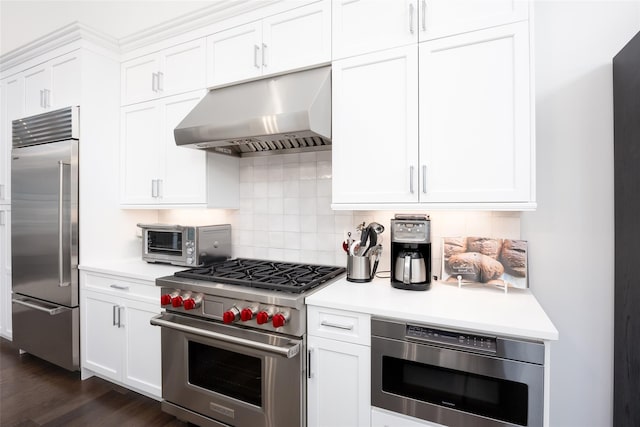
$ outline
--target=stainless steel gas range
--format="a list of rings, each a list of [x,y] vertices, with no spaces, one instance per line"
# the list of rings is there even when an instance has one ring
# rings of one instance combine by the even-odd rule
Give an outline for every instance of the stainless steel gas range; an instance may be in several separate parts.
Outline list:
[[[237,258],[204,267],[177,272],[174,276],[158,278],[155,285],[162,287],[161,305],[167,310],[152,319],[150,323],[162,327],[162,409],[180,419],[203,426],[297,427],[306,425],[306,318],[305,297],[342,276],[346,270],[340,267]]]

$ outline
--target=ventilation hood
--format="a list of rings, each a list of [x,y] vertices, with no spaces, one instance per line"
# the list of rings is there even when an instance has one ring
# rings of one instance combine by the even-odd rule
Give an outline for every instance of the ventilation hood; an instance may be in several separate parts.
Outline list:
[[[331,67],[322,67],[211,90],[175,128],[174,133],[176,145],[238,156],[282,153],[286,151],[306,151],[331,149]]]

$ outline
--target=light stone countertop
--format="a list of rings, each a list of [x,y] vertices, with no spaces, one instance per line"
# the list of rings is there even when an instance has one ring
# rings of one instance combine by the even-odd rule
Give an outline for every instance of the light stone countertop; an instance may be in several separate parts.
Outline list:
[[[79,267],[80,270],[99,273],[122,276],[132,279],[136,279],[146,281],[151,281],[155,286],[155,278],[172,275],[177,271],[186,270],[188,267],[154,263],[148,263],[139,258],[131,258],[133,259],[114,260],[101,263],[81,264]]]

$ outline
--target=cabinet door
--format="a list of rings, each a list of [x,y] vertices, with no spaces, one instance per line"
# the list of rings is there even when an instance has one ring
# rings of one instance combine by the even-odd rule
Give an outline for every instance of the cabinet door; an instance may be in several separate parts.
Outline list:
[[[124,360],[123,381],[127,384],[160,398],[161,394],[161,328],[150,325],[150,319],[161,312],[160,307],[145,303],[127,300],[121,325],[126,337],[124,352],[125,356]]]
[[[138,102],[154,99],[157,95],[157,76],[153,76],[160,70],[160,66],[157,54],[152,54],[121,63],[121,99],[122,105],[126,105]]]
[[[215,86],[260,76],[262,72],[263,51],[262,46],[262,25],[259,21],[216,33],[207,38],[207,86]]]
[[[272,16],[263,20],[262,57],[262,74],[268,74],[310,66],[331,60],[331,3],[327,1],[316,3]]]
[[[49,62],[51,77],[51,86],[46,98],[47,109],[56,109],[81,104],[81,61],[80,54],[75,52],[55,59]]]
[[[122,377],[123,328],[118,326],[118,317],[122,325],[124,308],[119,302],[119,299],[85,290],[80,309],[84,311],[82,326],[82,360],[82,367],[116,380],[120,381]]]
[[[418,160],[418,46],[409,46],[346,59],[334,62],[332,75],[333,119],[332,159],[333,169],[333,203],[373,203],[416,202],[418,198],[417,174]]]
[[[530,101],[528,31],[527,21],[422,43],[420,47],[420,145],[421,173],[426,172],[421,178],[420,200],[430,202],[528,202],[530,197],[532,145],[530,138]]]
[[[490,27],[528,19],[528,1],[516,0],[419,0],[419,27],[420,41],[428,40]]]
[[[198,89],[203,89],[206,87],[205,78],[205,43],[204,39],[199,39],[194,41],[178,45],[164,50],[160,52],[160,74],[158,78],[158,86],[159,94],[165,96],[178,94]]]
[[[165,160],[165,166],[160,188],[160,202],[175,204],[203,204],[207,203],[206,186],[207,181],[206,158],[206,151],[176,146],[173,131],[177,125],[205,95],[207,91],[197,91],[168,98],[162,103],[162,137],[164,142]]]
[[[45,63],[27,70],[24,74],[24,97],[25,101],[24,108],[24,116],[29,116],[45,112],[46,108],[45,100],[46,94],[45,90],[50,90],[51,85],[50,80],[50,72]]]
[[[332,24],[333,44],[333,60],[347,57],[410,44],[415,44],[418,40],[417,17],[418,13],[416,0],[335,0],[333,4],[333,20]]]
[[[10,206],[6,205],[0,205],[0,298],[0,336],[12,340],[12,308],[11,297],[12,293],[11,284],[11,234],[10,236],[11,213]]]
[[[310,361],[310,370],[307,381],[308,401],[308,427],[342,427],[370,426],[370,412],[371,408],[370,397],[370,348],[365,346],[326,339],[308,335],[308,345]]]
[[[161,139],[161,112],[157,100],[121,108],[121,204],[153,204],[158,202],[159,192],[159,181],[162,177],[164,166],[164,147]]]
[[[10,160],[12,145],[12,121],[24,116],[24,80],[22,76],[14,76],[4,80],[2,84],[2,96],[0,99],[2,103],[2,132],[0,135],[0,172],[0,203],[8,202],[11,198]]]

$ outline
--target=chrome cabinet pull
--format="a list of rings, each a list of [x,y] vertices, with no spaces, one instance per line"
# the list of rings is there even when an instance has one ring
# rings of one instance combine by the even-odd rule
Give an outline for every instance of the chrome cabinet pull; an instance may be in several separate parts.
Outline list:
[[[260,49],[260,46],[256,44],[255,46],[254,44],[254,64],[255,68],[260,68],[260,64],[258,62],[258,53]]]
[[[413,24],[414,18],[413,19],[414,12],[414,6],[412,2],[409,6],[409,29],[411,34],[414,34],[414,22]]]
[[[124,290],[128,291],[129,290],[129,286],[118,285],[116,284],[111,284],[110,287],[116,289],[120,290]]]
[[[426,31],[426,11],[427,7],[426,0],[422,0],[422,9],[421,13],[422,17],[422,30],[425,31]]]
[[[410,193],[413,194],[414,194],[414,166],[410,166]]]
[[[313,348],[309,348],[307,354],[307,378],[309,379],[313,377],[311,367],[311,357],[313,352]]]
[[[2,226],[6,225],[5,221],[5,217],[6,213],[5,211],[0,211],[0,226]]]
[[[119,306],[117,307],[118,319],[118,324],[117,322],[118,328],[121,328],[125,326],[122,322],[122,311],[124,308],[125,307]]]
[[[64,219],[63,215],[64,203],[64,165],[70,166],[70,165],[58,160],[59,182],[58,216],[58,271],[59,287],[63,287],[70,286],[70,282],[64,282],[64,258],[63,254],[64,248],[64,238],[63,233]]]
[[[164,89],[164,73],[162,72],[158,72],[157,75],[157,88],[159,92],[162,92]]]
[[[151,191],[153,199],[158,197],[159,189],[158,181],[157,179],[153,179],[152,182],[152,187]]]
[[[39,104],[41,108],[44,108],[44,90],[40,90],[40,100]]]
[[[321,321],[321,326],[340,329],[345,330],[353,330],[354,326],[355,325],[346,325],[334,323],[326,321],[322,320],[324,321]]]
[[[116,312],[118,308],[118,306],[114,306],[116,305],[112,306],[112,326],[116,326],[117,325],[116,316]]]
[[[157,92],[157,73],[152,73],[152,90],[153,92]]]
[[[266,54],[267,50],[267,46],[264,42],[262,45],[262,65],[263,67],[267,67]]]
[[[4,200],[5,198],[5,186],[4,184],[0,184],[0,200]]]
[[[424,165],[422,167],[422,189],[424,194],[428,193],[427,192],[427,180],[426,176],[427,172],[427,167],[428,166]]]

